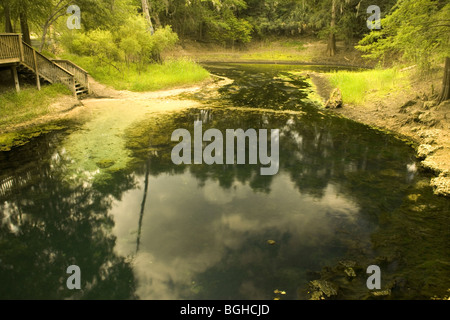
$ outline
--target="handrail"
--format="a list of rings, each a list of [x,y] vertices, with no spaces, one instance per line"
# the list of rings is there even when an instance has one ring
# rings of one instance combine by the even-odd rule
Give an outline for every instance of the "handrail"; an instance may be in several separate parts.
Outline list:
[[[76,80],[82,85],[89,91],[90,90],[89,85],[89,73],[85,70],[74,63],[72,61],[64,59],[52,59],[53,62],[74,74]]]
[[[64,68],[63,67],[56,64],[51,61],[53,60],[51,60],[35,50],[32,47],[25,43],[23,43],[24,45],[32,50],[36,51],[36,55],[44,61],[45,61],[50,64],[61,70],[71,76],[74,76],[74,74]]]
[[[41,76],[52,83],[58,82],[63,84],[69,88],[75,96],[77,95],[75,80],[89,90],[89,85],[88,72],[78,66],[67,60],[51,60],[44,56],[29,45],[22,41],[22,36],[19,34],[14,34],[0,33],[0,60],[11,60],[16,59],[26,66],[31,70],[35,72],[37,77]]]
[[[27,58],[22,61],[34,70],[33,65],[28,63],[28,61],[33,61],[34,57],[29,55],[31,49],[31,55],[35,51],[37,63],[39,74],[46,78],[54,83],[59,82],[65,85],[76,95],[75,82],[75,78],[73,74],[67,70],[53,62],[49,59],[32,48],[32,47],[25,43],[23,43],[24,47],[28,49],[25,50]]]
[[[66,59],[52,59],[50,60],[57,63],[61,62],[62,63],[67,63],[73,66],[78,69],[82,72],[85,73],[89,73],[89,72],[77,65],[71,61]]]

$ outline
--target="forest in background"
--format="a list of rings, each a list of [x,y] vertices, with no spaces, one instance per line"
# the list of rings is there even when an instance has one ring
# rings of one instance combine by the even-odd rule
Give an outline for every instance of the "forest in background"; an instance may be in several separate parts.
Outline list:
[[[324,55],[333,56],[336,52],[336,41],[343,41],[347,47],[359,49],[367,58],[373,59],[383,66],[397,64],[416,65],[422,74],[443,66],[446,57],[450,56],[450,3],[444,0],[231,0],[18,0],[3,0],[0,6],[3,32],[21,32],[25,42],[31,43],[43,53],[58,54],[62,47],[66,52],[80,56],[96,57],[94,63],[106,65],[120,73],[122,68],[134,68],[139,73],[149,64],[162,62],[161,52],[171,47],[180,40],[191,40],[203,43],[215,43],[229,48],[242,47],[253,40],[273,39],[282,37],[298,39],[312,37],[328,42],[327,49]],[[368,29],[366,22],[370,15],[366,8],[376,4],[381,10],[381,29]],[[73,4],[80,8],[80,29],[68,28],[67,20],[73,12],[67,10]],[[440,98],[449,98],[449,89],[446,93]]]

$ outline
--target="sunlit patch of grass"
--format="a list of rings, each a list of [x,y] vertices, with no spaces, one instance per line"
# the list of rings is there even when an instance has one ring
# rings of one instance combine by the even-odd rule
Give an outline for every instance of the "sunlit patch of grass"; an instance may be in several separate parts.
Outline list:
[[[304,50],[306,49],[305,44],[303,41],[295,40],[288,40],[281,43],[281,46],[288,48],[294,48],[299,51]]]
[[[50,104],[58,97],[71,94],[70,90],[61,84],[55,84],[51,85],[43,86],[39,92],[35,87],[22,87],[20,92],[10,91],[4,93],[0,95],[0,131],[4,131],[10,126],[26,122],[48,114]]]
[[[272,51],[267,51],[248,53],[242,54],[239,58],[246,60],[255,60],[267,61],[265,60],[274,61],[310,61],[312,56],[300,53],[285,51],[277,50]]]
[[[119,63],[108,64],[106,63],[99,63],[95,58],[74,56],[67,57],[85,69],[99,82],[112,86],[115,90],[128,90],[138,92],[153,91],[198,83],[209,78],[209,72],[192,60],[186,59],[169,60],[161,64],[154,64],[142,65]]]
[[[209,77],[209,72],[199,65],[189,60],[174,60],[172,61],[168,61],[163,64],[156,64],[148,66],[148,67],[144,75],[133,72],[126,75],[126,81],[125,83],[129,90],[139,92],[156,90],[178,86],[186,85],[201,82]]]
[[[408,85],[409,82],[407,74],[400,72],[394,68],[388,69],[376,69],[356,72],[350,71],[337,71],[329,74],[329,79],[332,86],[337,87],[341,90],[344,103],[355,104],[359,104],[363,103],[373,95],[380,97],[396,90],[403,86]]]

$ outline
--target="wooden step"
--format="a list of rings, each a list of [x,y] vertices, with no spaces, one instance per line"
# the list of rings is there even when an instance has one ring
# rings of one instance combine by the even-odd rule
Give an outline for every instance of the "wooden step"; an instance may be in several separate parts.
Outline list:
[[[79,95],[87,94],[88,93],[88,89],[80,85],[81,86],[76,87],[76,94]]]

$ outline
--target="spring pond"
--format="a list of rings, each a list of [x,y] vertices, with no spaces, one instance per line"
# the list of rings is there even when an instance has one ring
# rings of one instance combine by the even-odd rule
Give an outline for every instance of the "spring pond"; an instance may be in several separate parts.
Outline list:
[[[191,107],[167,112],[147,113],[123,129],[123,135],[112,130],[126,115],[116,118],[117,124],[95,125],[99,139],[94,145],[88,133],[95,131],[88,121],[69,130],[50,133],[10,152],[0,153],[0,298],[5,299],[232,299],[309,299],[315,289],[325,298],[346,299],[428,299],[434,296],[443,297],[449,287],[449,199],[434,196],[428,184],[429,176],[419,170],[413,149],[401,139],[335,115],[320,108],[311,96],[311,86],[302,74],[309,67],[270,65],[224,65],[206,65],[212,73],[235,80],[214,93],[207,90],[180,97],[198,102]],[[260,176],[260,165],[173,165],[170,152],[177,143],[171,141],[171,133],[180,127],[193,132],[196,120],[203,121],[203,130],[214,128],[224,132],[228,129],[280,129],[279,172],[273,176]],[[382,291],[379,296],[373,295],[366,287],[368,265],[379,265],[382,273]],[[68,290],[66,267],[77,264],[81,270],[81,290]],[[118,141],[121,150],[108,154],[108,134]],[[329,71],[329,67],[315,67],[315,71]],[[105,110],[111,102],[98,102]]]

